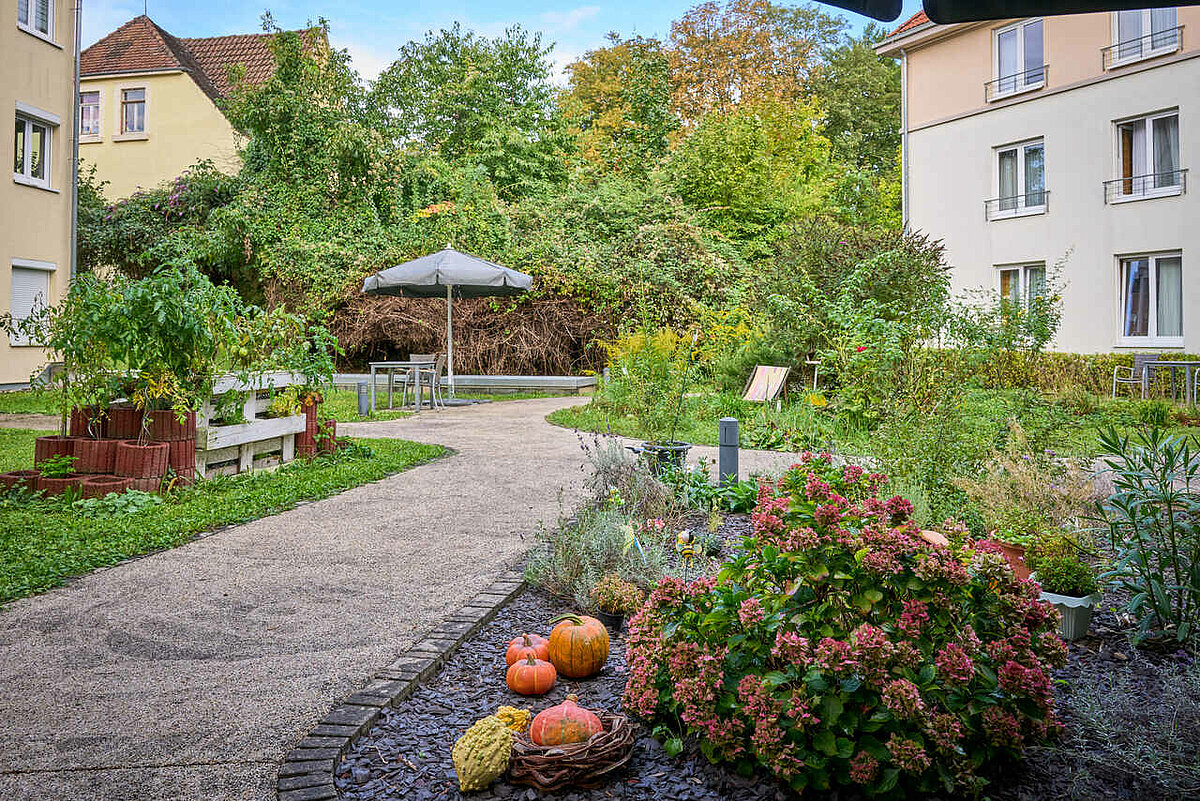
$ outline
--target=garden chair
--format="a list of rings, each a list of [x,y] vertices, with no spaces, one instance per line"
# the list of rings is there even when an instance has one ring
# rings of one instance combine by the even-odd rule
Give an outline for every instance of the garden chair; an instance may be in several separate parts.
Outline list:
[[[402,382],[401,407],[407,403],[408,393],[412,390],[414,407],[419,403],[421,391],[420,377],[415,369],[410,369],[396,377],[397,382]],[[432,354],[409,353],[406,361],[434,361],[436,355]]]
[[[1114,367],[1112,389],[1112,397],[1116,399],[1119,384],[1130,384],[1139,385],[1142,399],[1147,396],[1150,369],[1149,364],[1159,357],[1155,354],[1141,353],[1134,355],[1134,363],[1133,367],[1119,366]]]
[[[772,401],[776,402],[777,409],[781,407],[781,395],[786,392],[786,383],[791,367],[756,365],[753,372],[747,381],[742,397],[744,401],[768,403]]]
[[[419,370],[418,383],[418,393],[421,392],[420,385],[427,385],[430,393],[430,404],[432,408],[437,409],[445,408],[445,404],[441,390],[441,382],[446,369],[447,357],[445,353],[436,354],[435,365],[432,369],[427,368]]]

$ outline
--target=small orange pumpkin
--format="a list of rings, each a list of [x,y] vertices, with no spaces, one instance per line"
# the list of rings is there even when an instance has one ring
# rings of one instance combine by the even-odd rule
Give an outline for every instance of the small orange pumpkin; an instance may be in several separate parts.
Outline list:
[[[531,654],[523,661],[519,661],[513,664],[508,668],[506,676],[506,684],[513,691],[523,695],[541,695],[547,692],[554,686],[557,676],[556,668],[549,662],[537,659]]]
[[[549,646],[547,638],[534,634],[523,634],[510,642],[506,652],[506,664],[510,666],[516,662],[525,658],[531,654],[537,659],[548,661]]]
[[[549,640],[549,659],[560,673],[571,678],[585,678],[598,673],[606,662],[609,652],[609,635],[605,626],[594,617],[566,614],[550,622],[561,621],[552,630]]]
[[[578,697],[571,693],[563,703],[542,711],[534,718],[530,728],[530,736],[533,742],[540,746],[553,746],[587,741],[593,735],[599,733],[604,729],[597,715],[587,709],[577,706]]]

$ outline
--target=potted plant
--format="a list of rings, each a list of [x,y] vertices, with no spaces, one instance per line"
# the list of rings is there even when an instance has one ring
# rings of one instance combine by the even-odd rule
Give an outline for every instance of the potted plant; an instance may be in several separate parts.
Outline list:
[[[627,614],[635,614],[645,600],[645,593],[635,585],[622,579],[616,573],[607,573],[591,589],[591,597],[595,606],[597,618],[613,631],[620,631],[623,626],[624,618]]]
[[[83,475],[74,471],[75,456],[59,455],[51,456],[35,464],[41,474],[36,481],[36,488],[42,491],[47,495],[55,495],[60,494],[71,487],[78,487]]]
[[[1026,551],[1036,538],[1036,533],[1010,528],[1003,528],[992,531],[991,540],[998,545],[1017,578],[1022,579],[1028,579],[1031,574],[1031,569],[1026,560]]]
[[[1042,587],[1041,600],[1051,603],[1061,612],[1060,634],[1065,640],[1073,641],[1087,634],[1094,608],[1101,598],[1094,569],[1075,555],[1046,557],[1038,560],[1035,578]]]

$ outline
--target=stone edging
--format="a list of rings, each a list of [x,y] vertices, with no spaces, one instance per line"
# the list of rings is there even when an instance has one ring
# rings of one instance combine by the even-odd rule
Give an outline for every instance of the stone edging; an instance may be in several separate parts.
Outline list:
[[[291,750],[286,753],[278,772],[277,789],[279,801],[327,801],[338,798],[333,780],[336,763],[355,740],[371,728],[384,708],[394,706],[409,697],[420,683],[435,674],[460,644],[475,634],[525,587],[521,569],[511,569],[499,577],[489,586],[388,665],[375,674],[366,686],[348,697],[333,709]]]

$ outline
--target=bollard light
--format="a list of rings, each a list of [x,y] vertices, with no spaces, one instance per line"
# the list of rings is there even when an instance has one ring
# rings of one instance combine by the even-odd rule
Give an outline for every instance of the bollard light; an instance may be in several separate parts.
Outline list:
[[[719,457],[718,464],[720,485],[735,482],[739,479],[738,453],[739,445],[738,419],[729,417],[719,419]]]
[[[369,394],[367,382],[358,382],[357,387],[358,415],[362,417],[368,416],[369,410]]]

